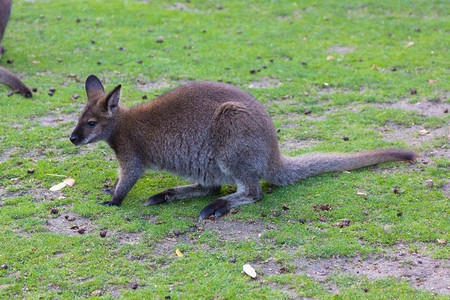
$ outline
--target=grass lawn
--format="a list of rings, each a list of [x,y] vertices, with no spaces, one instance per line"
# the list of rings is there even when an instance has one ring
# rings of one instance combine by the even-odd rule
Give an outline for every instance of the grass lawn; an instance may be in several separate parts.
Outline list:
[[[9,88],[0,84],[0,298],[53,299],[95,298],[174,299],[285,299],[313,298],[450,299],[449,107],[448,92],[448,1],[439,1],[274,1],[183,1],[15,0],[3,44],[6,50],[0,64],[19,75],[29,87],[38,89],[29,100],[17,94],[8,96]],[[311,152],[348,152],[393,147],[417,150],[421,157],[414,163],[388,163],[351,172],[323,174],[286,187],[275,188],[263,183],[265,197],[257,203],[241,206],[219,220],[197,222],[201,209],[216,198],[205,197],[148,207],[141,206],[149,196],[187,181],[167,173],[146,171],[120,207],[104,207],[96,203],[111,199],[104,191],[113,184],[117,174],[117,161],[105,142],[75,148],[68,139],[85,104],[84,79],[91,74],[97,75],[109,90],[122,83],[122,102],[130,107],[190,81],[205,80],[229,82],[252,93],[267,108],[278,130],[282,153],[293,156]],[[53,193],[48,189],[71,176],[76,184]],[[243,264],[250,264],[257,272],[255,280],[242,273]],[[223,186],[222,195],[233,192],[234,186]],[[52,97],[48,94],[50,87],[56,89]]]

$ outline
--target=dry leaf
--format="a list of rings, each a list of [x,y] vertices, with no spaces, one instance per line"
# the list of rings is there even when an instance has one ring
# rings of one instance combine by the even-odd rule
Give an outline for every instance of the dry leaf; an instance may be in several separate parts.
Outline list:
[[[343,173],[347,173],[348,174],[352,172],[345,170],[341,172]]]
[[[414,45],[416,43],[412,42],[410,42],[404,47],[410,47]]]
[[[64,180],[60,183],[51,187],[49,190],[52,191],[58,191],[62,189],[67,186],[73,186],[75,184],[75,180],[72,178],[68,178]]]
[[[374,64],[373,66],[372,64],[372,69],[374,70],[378,70],[378,67]]]
[[[40,64],[40,61],[32,61],[32,64]]]
[[[64,182],[62,182],[58,184],[53,186],[48,190],[52,191],[58,191],[62,189],[68,185]]]
[[[437,82],[437,80],[428,79],[428,83],[432,84]]]
[[[367,196],[367,193],[362,192],[358,192],[355,194],[362,196]]]
[[[65,179],[63,182],[69,186],[74,186],[75,182],[75,181],[74,179],[69,177],[70,178]]]
[[[444,239],[437,239],[437,242],[440,244],[445,244],[446,242],[446,240]]]
[[[256,272],[253,267],[252,268],[249,264],[245,264],[243,267],[243,269],[244,273],[253,278],[256,278]]]
[[[177,256],[179,257],[183,257],[183,254],[177,247],[176,252]]]
[[[336,58],[333,56],[329,56],[325,59],[330,60],[332,60]]]
[[[425,130],[427,129],[423,129],[419,131],[420,136],[421,135],[424,135],[429,134],[429,131]]]

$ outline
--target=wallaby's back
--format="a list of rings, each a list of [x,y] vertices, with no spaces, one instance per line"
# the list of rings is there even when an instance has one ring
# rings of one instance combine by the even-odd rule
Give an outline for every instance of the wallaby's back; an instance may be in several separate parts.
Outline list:
[[[219,154],[227,155],[233,143],[241,143],[253,148],[260,147],[252,144],[261,144],[261,147],[269,148],[278,156],[278,147],[275,129],[263,106],[248,93],[231,85],[212,82],[196,82],[179,87],[164,94],[152,101],[130,108],[123,116],[123,121],[109,140],[111,147],[119,152],[129,152],[133,149],[146,149],[145,153],[140,153],[146,166],[169,171],[199,181],[210,184],[218,182],[227,183],[234,181],[219,170],[215,159]],[[233,124],[230,115],[234,113],[237,106],[241,107],[255,119],[252,123],[245,124],[236,128],[237,124]],[[224,117],[228,118],[225,125],[221,125],[222,129],[230,128],[219,134],[213,129]],[[246,128],[253,128],[244,137],[238,134]],[[261,165],[259,173],[261,177],[264,171]],[[259,135],[255,139],[251,140],[252,135]],[[241,155],[245,155],[243,147]],[[251,154],[256,157],[257,153]]]

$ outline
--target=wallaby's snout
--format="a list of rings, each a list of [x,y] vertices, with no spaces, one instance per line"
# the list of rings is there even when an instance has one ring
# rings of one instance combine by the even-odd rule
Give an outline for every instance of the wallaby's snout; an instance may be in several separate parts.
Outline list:
[[[74,131],[71,135],[69,139],[70,139],[71,142],[75,145],[79,145],[80,143],[79,141],[81,140],[79,139],[77,134],[76,133],[74,129]]]

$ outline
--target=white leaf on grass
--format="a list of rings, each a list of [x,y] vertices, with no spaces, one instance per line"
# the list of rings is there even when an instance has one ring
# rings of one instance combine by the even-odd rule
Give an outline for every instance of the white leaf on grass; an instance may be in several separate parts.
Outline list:
[[[243,267],[243,269],[244,273],[253,278],[256,278],[256,273],[255,269],[248,264],[245,264]]]
[[[68,178],[64,180],[60,183],[51,187],[49,190],[52,191],[58,191],[66,187],[67,186],[74,186],[75,182],[76,181],[72,178]]]
[[[48,190],[52,191],[58,191],[62,189],[68,185],[64,182],[62,182],[58,184],[53,186]]]
[[[62,181],[65,183],[69,186],[74,186],[75,182],[75,181],[74,179],[69,177],[70,178],[68,178]]]

